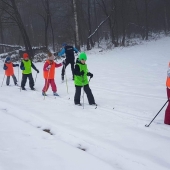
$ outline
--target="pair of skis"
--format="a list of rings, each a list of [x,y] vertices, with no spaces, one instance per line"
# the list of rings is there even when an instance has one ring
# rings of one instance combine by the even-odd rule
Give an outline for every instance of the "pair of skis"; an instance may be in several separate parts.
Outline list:
[[[96,104],[91,105],[89,106],[94,106],[95,109],[97,109],[98,105]],[[79,104],[75,106],[79,106],[83,107],[84,110],[84,105],[83,104]]]

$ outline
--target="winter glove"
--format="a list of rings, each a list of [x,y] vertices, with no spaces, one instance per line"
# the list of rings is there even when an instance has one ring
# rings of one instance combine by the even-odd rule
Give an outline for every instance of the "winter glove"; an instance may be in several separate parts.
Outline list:
[[[88,77],[93,78],[93,74],[89,72],[88,71],[87,76],[90,76]]]
[[[62,63],[64,66],[66,62],[64,59]]]
[[[84,71],[82,70],[80,73],[81,77],[82,76],[84,75]]]
[[[55,51],[54,56],[58,56],[58,52],[56,52]]]
[[[167,72],[167,76],[170,77],[170,68]]]
[[[49,70],[51,67],[51,65],[47,65],[49,66],[45,69]]]
[[[25,70],[25,67],[21,67],[21,70]]]
[[[39,72],[39,70],[35,70],[37,71],[38,74]]]
[[[78,56],[80,52],[79,51],[74,53],[77,55]]]
[[[7,70],[8,68],[5,64],[3,68],[5,70]]]

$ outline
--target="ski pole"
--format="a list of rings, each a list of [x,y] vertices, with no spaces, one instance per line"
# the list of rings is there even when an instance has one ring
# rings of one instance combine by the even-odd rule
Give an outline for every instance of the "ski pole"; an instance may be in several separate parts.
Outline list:
[[[83,86],[83,110],[84,108],[84,84]]]
[[[49,68],[48,75],[45,87],[45,93],[47,90],[47,86],[49,78],[50,70]],[[44,101],[45,99],[45,94],[44,96]]]
[[[149,127],[150,125],[157,116],[165,106],[168,102],[170,100],[168,99],[159,111],[151,121],[148,126],[147,124],[144,126]]]
[[[83,81],[82,80],[83,86],[83,110],[84,108],[84,79],[82,75]]]
[[[5,73],[3,79],[1,86],[2,87],[4,81],[5,75]],[[4,63],[2,64],[5,64],[5,61],[7,57],[4,59]]]
[[[18,67],[18,85],[19,83],[19,65]],[[18,56],[18,64],[19,62],[19,54]]]
[[[19,82],[19,66],[18,68],[18,84]]]
[[[36,84],[37,74],[39,73],[36,73],[35,82]]]
[[[4,81],[5,75],[4,73],[4,75],[1,86],[2,87]]]
[[[62,65],[64,66],[64,70],[65,74],[66,84],[67,94],[69,94],[68,89],[67,77],[66,72],[65,63]]]
[[[22,76],[21,82],[22,84],[23,77],[23,73]],[[22,86],[20,86],[20,91],[21,93]]]

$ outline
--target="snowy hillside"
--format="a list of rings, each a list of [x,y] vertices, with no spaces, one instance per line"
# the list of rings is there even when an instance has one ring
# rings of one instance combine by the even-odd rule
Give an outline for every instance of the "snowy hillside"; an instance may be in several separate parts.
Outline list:
[[[164,109],[153,122],[150,127],[145,127],[153,118],[166,101],[166,89],[165,84],[167,67],[170,57],[170,38],[164,38],[158,41],[148,42],[142,45],[126,48],[119,48],[109,51],[100,53],[99,50],[95,50],[87,52],[88,58],[87,62],[89,70],[94,76],[89,83],[98,106],[96,110],[94,106],[89,106],[85,95],[85,108],[75,106],[73,101],[75,89],[73,84],[70,66],[67,67],[68,89],[70,94],[67,94],[66,84],[61,82],[61,68],[56,69],[56,81],[58,93],[61,97],[54,97],[50,88],[47,93],[48,97],[42,97],[41,92],[44,85],[43,73],[42,69],[44,63],[35,63],[35,65],[40,71],[37,77],[35,87],[38,91],[30,91],[28,81],[26,87],[27,91],[20,91],[19,87],[13,86],[13,81],[11,78],[11,87],[6,87],[5,79],[0,91],[0,170],[83,170],[137,170],[170,170],[170,149],[169,145],[170,141],[170,126],[164,124]],[[0,69],[0,80],[3,80],[4,74],[3,69]],[[18,79],[18,68],[15,68],[15,74]],[[52,135],[42,130],[49,129]],[[19,69],[19,78],[21,81],[21,72]],[[33,70],[34,79],[37,73]],[[4,66],[1,60],[0,67]]]

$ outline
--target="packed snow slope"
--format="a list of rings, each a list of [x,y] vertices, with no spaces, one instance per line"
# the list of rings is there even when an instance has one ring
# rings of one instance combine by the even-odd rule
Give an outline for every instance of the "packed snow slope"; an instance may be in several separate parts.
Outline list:
[[[168,37],[156,41],[146,42],[141,45],[125,48],[116,48],[110,51],[101,52],[97,49],[87,52],[88,59],[87,62],[89,70],[94,76],[90,82],[90,86],[98,106],[96,110],[94,106],[89,106],[86,96],[84,98],[84,107],[74,106],[74,97],[75,89],[71,74],[70,66],[68,66],[66,71],[68,88],[68,95],[66,83],[61,83],[61,68],[57,68],[55,79],[60,97],[54,97],[50,88],[47,92],[48,96],[44,98],[41,94],[42,89],[44,85],[43,72],[43,63],[34,63],[40,72],[37,76],[35,85],[36,91],[30,91],[28,80],[26,85],[27,91],[20,91],[19,87],[14,86],[11,78],[11,86],[6,86],[5,79],[0,91],[0,170],[35,170],[39,169],[44,170],[121,170],[131,170],[135,169],[140,170],[170,170],[170,126],[164,124],[164,115],[165,107],[149,127],[145,127],[153,118],[167,100],[165,83],[167,67],[170,57],[170,38]],[[15,68],[15,73],[20,83],[21,77],[21,71]],[[4,70],[0,69],[0,80],[3,80],[4,74]],[[43,131],[45,128],[51,131],[52,135]],[[36,73],[33,69],[33,76],[36,77]],[[3,61],[1,61],[0,66],[3,67]]]

